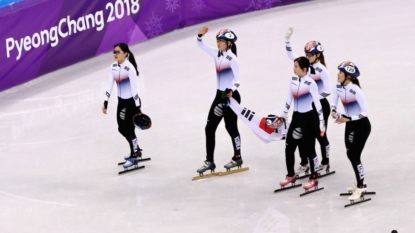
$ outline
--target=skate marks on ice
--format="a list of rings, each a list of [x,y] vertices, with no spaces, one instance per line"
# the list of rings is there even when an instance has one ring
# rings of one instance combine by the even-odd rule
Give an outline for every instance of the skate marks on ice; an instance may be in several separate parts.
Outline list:
[[[60,203],[54,202],[46,201],[34,199],[21,196],[16,195],[2,191],[0,191],[1,194],[4,194],[9,196],[12,197],[25,200],[30,201],[42,203],[55,205],[66,206],[74,206],[71,204]]]
[[[150,158],[143,158],[145,159],[135,160],[134,165],[133,165],[129,168],[124,168],[124,171],[121,171],[118,173],[119,175],[131,172],[137,170],[143,169],[146,167],[144,166],[138,166],[138,163],[142,162],[149,161],[152,159]],[[117,164],[119,165],[118,166],[125,164],[125,162],[121,162]]]
[[[243,168],[239,168],[232,170],[222,172],[211,172],[210,174],[204,175],[203,174],[203,173],[198,176],[193,177],[192,180],[192,181],[197,180],[199,180],[213,177],[218,176],[223,176],[227,175],[241,172],[250,170],[249,169],[249,167],[241,167]]]
[[[272,232],[285,233],[289,233],[291,232],[290,227],[290,219],[285,215],[277,211],[274,207],[269,207],[265,212],[257,224],[254,230],[254,233],[263,233]]]

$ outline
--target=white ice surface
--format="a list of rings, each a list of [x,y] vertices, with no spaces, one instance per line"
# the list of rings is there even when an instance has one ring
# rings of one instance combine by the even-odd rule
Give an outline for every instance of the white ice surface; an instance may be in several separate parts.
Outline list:
[[[120,176],[116,174],[122,169],[117,165],[128,151],[128,144],[117,131],[115,87],[109,105],[108,116],[101,113],[107,78],[107,67],[113,61],[112,54],[108,53],[46,75],[26,84],[0,93],[0,232],[57,232],[61,233],[122,232],[226,233],[231,232],[325,233],[376,232],[413,232],[415,227],[414,181],[415,83],[414,73],[415,61],[415,0],[335,0],[329,1],[315,1],[226,18],[179,30],[137,45],[131,46],[140,68],[139,92],[143,105],[142,111],[153,118],[153,127],[149,130],[136,132],[145,157],[152,157],[145,169]],[[241,133],[244,164],[251,169],[247,172],[199,181],[190,181],[205,159],[205,141],[204,130],[207,114],[215,93],[216,81],[213,60],[196,45],[196,33],[203,24],[211,27],[204,42],[215,47],[214,36],[219,29],[230,28],[238,34],[238,54],[241,70],[241,88],[242,104],[264,115],[270,113],[279,114],[284,107],[287,88],[292,72],[292,63],[285,54],[284,34],[289,26],[295,28],[291,43],[295,52],[302,56],[303,46],[310,40],[318,40],[324,45],[326,59],[333,86],[336,80],[337,65],[344,60],[354,61],[361,70],[361,82],[371,113],[372,132],[362,155],[368,187],[377,193],[369,203],[346,209],[347,198],[338,196],[355,178],[343,144],[344,125],[329,123],[328,132],[331,148],[331,165],[336,174],[320,180],[323,191],[300,198],[301,188],[274,194],[273,191],[286,174],[284,142],[264,144],[239,120],[239,129]],[[222,123],[218,129],[215,161],[219,168],[229,161],[232,154],[231,141]]]

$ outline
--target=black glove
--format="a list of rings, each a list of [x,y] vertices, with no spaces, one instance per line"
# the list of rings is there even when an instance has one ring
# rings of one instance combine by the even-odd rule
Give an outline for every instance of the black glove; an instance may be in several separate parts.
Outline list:
[[[222,105],[225,106],[229,106],[229,97],[226,96],[233,91],[232,90],[232,89],[227,88],[227,89],[224,90],[226,91],[222,91],[222,96],[221,94],[222,101]]]

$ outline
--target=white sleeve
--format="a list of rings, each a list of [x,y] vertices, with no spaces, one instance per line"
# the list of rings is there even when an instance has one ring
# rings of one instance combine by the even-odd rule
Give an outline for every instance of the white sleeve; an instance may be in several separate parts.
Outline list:
[[[321,79],[323,83],[323,89],[320,95],[325,98],[331,94],[330,91],[330,77],[327,69],[325,68],[323,68],[321,74]]]
[[[208,53],[210,56],[214,57],[218,55],[218,49],[213,48],[205,45],[202,40],[202,37],[197,37],[197,42],[198,46]]]
[[[323,113],[319,97],[317,84],[313,81],[310,85],[310,92],[312,96],[315,107],[318,114],[319,120],[322,121],[324,120]]]
[[[369,115],[369,110],[366,103],[365,99],[362,92],[361,91],[359,87],[356,92],[356,100],[358,103],[361,109],[361,111],[359,115],[356,115],[350,116],[352,120],[353,121],[358,120],[362,118],[370,116]]]
[[[112,65],[111,64],[109,71],[109,75],[106,91],[105,95],[105,99],[103,100],[107,101],[111,98],[110,97],[114,84],[115,81],[113,75],[112,69]]]
[[[292,51],[292,46],[291,48],[290,42],[286,42],[286,48],[287,56],[293,61],[297,58],[299,57]]]
[[[332,98],[331,113],[333,110],[337,112],[337,108],[338,100],[339,96],[338,98],[337,87],[338,86],[335,86],[333,91]]]
[[[138,84],[138,78],[136,70],[132,65],[128,67],[130,68],[128,72],[129,72],[129,79],[130,83],[131,93],[134,99],[136,107],[140,107],[141,106],[141,102],[139,97],[138,94],[138,87],[137,82]]]
[[[231,89],[232,89],[232,91],[238,90],[237,89],[240,85],[240,78],[239,61],[235,58],[234,57],[231,61],[231,67],[234,77],[234,83]]]
[[[291,104],[293,100],[293,95],[291,91],[291,81],[290,79],[289,89],[288,87],[288,92],[285,105],[283,112],[282,117],[287,117],[290,107]]]

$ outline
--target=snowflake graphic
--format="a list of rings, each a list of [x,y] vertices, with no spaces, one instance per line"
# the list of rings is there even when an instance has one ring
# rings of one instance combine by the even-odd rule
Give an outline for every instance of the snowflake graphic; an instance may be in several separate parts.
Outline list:
[[[251,0],[251,1],[250,5],[245,9],[248,10],[251,8],[254,8],[254,10],[260,10],[267,9],[272,7],[274,3],[282,3],[282,0]]]
[[[154,12],[152,12],[152,16],[148,18],[148,20],[144,23],[148,26],[147,27],[146,29],[147,33],[146,37],[151,38],[159,35],[163,32],[162,27],[161,21],[162,17],[157,15],[154,15]]]
[[[172,12],[173,13],[179,6],[179,0],[166,0],[166,10],[168,10]]]
[[[205,2],[205,0],[192,0],[192,10],[197,12],[199,13],[200,11],[206,7]]]

